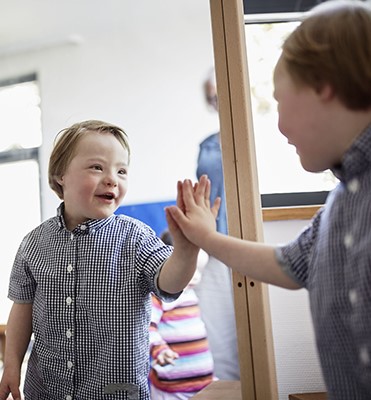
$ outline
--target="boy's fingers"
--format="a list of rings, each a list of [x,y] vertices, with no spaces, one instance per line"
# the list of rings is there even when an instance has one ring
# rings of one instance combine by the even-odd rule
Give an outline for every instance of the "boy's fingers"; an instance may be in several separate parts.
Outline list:
[[[200,179],[198,184],[195,190],[194,194],[196,201],[197,204],[203,204],[206,198],[207,190],[208,179],[207,178],[204,174]]]
[[[221,202],[221,198],[219,197],[218,196],[215,200],[213,205],[211,209],[212,213],[214,216],[216,218],[218,214],[220,208]]]
[[[178,181],[177,184],[177,199],[176,203],[180,209],[181,208],[184,212],[185,207],[183,197],[183,185],[181,181]]]
[[[0,393],[0,400],[4,400],[8,399],[8,397],[10,393],[11,392],[3,391]]]
[[[0,391],[0,400],[7,400],[12,391],[11,387],[7,385],[3,385],[7,387],[5,388],[3,387]],[[18,396],[19,400],[20,400],[20,394],[18,390]],[[11,394],[16,394],[16,393],[15,389],[14,392]],[[14,397],[14,395],[13,395],[14,399],[17,400],[17,397]]]
[[[176,224],[170,213],[169,213],[166,208],[165,211],[165,217],[170,231],[172,231],[172,229],[175,229]]]
[[[16,400],[21,400],[21,396],[18,385],[17,387],[11,388],[13,387],[10,387],[13,399]]]
[[[183,183],[183,198],[185,209],[189,208],[187,207],[191,207],[195,204],[194,193],[192,183],[191,181],[187,179]]]
[[[182,227],[186,219],[185,215],[183,213],[178,207],[174,206],[170,206],[165,208],[165,213],[168,224],[173,224]]]
[[[210,200],[211,188],[211,181],[208,179],[207,179],[205,192],[204,195],[205,200],[208,201]]]

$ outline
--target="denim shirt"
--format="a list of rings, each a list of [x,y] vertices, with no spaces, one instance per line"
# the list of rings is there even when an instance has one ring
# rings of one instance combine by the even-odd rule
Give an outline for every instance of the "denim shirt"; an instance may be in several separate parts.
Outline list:
[[[221,197],[221,204],[217,220],[217,230],[222,233],[227,234],[227,221],[226,206],[224,186],[224,180],[222,158],[221,148],[220,144],[219,133],[215,133],[207,137],[200,145],[196,173],[198,180],[203,174],[207,174],[211,182],[211,190],[210,199],[212,204],[217,197]]]

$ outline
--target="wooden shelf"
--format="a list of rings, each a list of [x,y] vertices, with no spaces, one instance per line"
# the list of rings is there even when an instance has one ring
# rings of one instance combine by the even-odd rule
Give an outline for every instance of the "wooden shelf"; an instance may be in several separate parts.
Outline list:
[[[242,400],[241,387],[240,381],[215,381],[209,385],[192,398],[196,400]],[[289,400],[327,400],[327,394],[324,392],[320,392],[316,393],[307,393],[289,394]]]
[[[262,210],[263,217],[263,221],[276,221],[297,220],[308,220],[312,218],[315,214],[322,206],[316,205],[311,206],[289,207],[264,208]]]
[[[327,400],[327,394],[324,392],[321,392],[317,393],[309,393],[293,394],[289,395],[289,400]]]
[[[242,400],[241,390],[241,386],[240,381],[214,381],[204,389],[191,398],[197,400]]]

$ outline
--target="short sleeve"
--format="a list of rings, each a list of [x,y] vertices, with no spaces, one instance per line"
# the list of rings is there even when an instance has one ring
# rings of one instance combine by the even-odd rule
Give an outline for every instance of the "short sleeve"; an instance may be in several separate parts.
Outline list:
[[[302,287],[307,287],[308,284],[309,268],[318,232],[323,209],[321,209],[312,220],[310,224],[302,231],[296,239],[283,246],[278,246],[275,250],[276,254],[276,258],[285,273]]]
[[[9,299],[17,303],[32,303],[33,301],[36,290],[36,282],[31,272],[28,264],[24,255],[24,250],[27,239],[26,237],[20,246],[16,255],[10,277],[8,296]]]
[[[153,293],[165,302],[170,302],[176,300],[182,292],[173,294],[162,291],[158,285],[158,278],[164,264],[171,255],[174,247],[164,244],[161,240],[155,233],[153,229],[140,221],[136,221],[136,225],[138,230],[137,235],[137,243],[135,259],[135,264],[137,271],[140,285],[144,294]]]
[[[158,285],[158,281],[161,270],[163,266],[166,260],[158,270],[155,277],[155,281],[156,289],[154,292],[161,300],[167,303],[172,302],[178,299],[179,297],[183,292],[183,291],[178,292],[173,294],[168,293],[162,290]]]

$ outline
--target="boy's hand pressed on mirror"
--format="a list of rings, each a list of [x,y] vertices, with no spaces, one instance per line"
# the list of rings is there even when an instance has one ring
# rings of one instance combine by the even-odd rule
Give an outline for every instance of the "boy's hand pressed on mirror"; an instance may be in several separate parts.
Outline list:
[[[173,245],[173,253],[164,264],[160,273],[158,283],[160,288],[164,291],[170,293],[175,293],[183,290],[191,280],[195,272],[199,250],[198,244],[190,240],[189,238],[175,220],[167,208],[166,207],[165,213],[169,231],[172,237]],[[181,182],[177,182],[177,205],[172,207],[177,209],[182,214],[184,213],[187,207],[184,201],[183,190],[183,186]],[[193,191],[197,191],[196,186]]]
[[[208,235],[216,232],[216,219],[220,205],[220,198],[217,198],[212,206],[210,204],[210,181],[205,174],[200,179],[198,183],[192,184],[191,180],[187,179],[178,184],[178,197],[180,196],[183,202],[182,207],[176,206],[167,207],[167,215],[174,221],[186,237],[196,245],[203,248]]]
[[[210,182],[206,176],[202,176],[198,184],[192,186],[191,180],[185,180],[182,184],[181,188],[185,207],[185,212],[176,206],[168,207],[167,211],[187,238],[195,244],[204,250],[210,255],[218,259],[231,268],[245,275],[263,282],[274,284],[281,287],[297,289],[299,285],[283,272],[276,259],[273,246],[268,246],[264,244],[240,239],[217,232],[216,227],[216,218],[220,205],[220,198],[216,199],[211,208],[209,197],[210,193]]]

